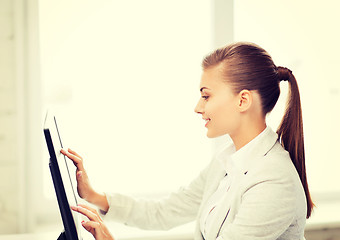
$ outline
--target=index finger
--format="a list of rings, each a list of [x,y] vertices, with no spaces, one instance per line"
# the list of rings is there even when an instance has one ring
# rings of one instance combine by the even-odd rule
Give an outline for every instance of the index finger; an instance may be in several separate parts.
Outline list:
[[[97,215],[91,211],[83,207],[79,206],[71,206],[71,209],[82,214],[87,217],[88,217],[89,220],[97,222],[100,222],[101,220],[98,215]]]
[[[95,209],[83,204],[78,204],[78,206],[79,206],[86,209],[90,211],[96,215],[97,215],[97,216],[101,221],[101,218],[99,214]]]
[[[75,155],[71,153],[67,152],[63,149],[62,148],[60,152],[64,155],[66,156],[71,160],[72,160],[74,164],[79,170],[83,170],[82,159]]]
[[[68,147],[68,152],[69,152],[74,155],[81,159],[83,159],[79,154],[69,148]]]

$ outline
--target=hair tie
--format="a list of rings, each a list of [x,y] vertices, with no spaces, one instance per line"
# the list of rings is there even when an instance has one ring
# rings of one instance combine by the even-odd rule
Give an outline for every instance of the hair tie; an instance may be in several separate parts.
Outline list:
[[[279,81],[288,81],[290,77],[290,76],[292,73],[293,72],[289,69],[288,68],[279,66],[278,68],[277,66],[277,69]]]

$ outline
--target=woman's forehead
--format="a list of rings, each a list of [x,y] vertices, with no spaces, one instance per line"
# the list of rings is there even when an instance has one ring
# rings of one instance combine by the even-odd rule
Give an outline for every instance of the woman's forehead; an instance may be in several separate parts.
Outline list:
[[[202,91],[206,89],[209,90],[219,89],[220,88],[227,85],[221,73],[221,72],[214,68],[209,68],[211,69],[204,70],[202,74],[200,85],[200,91]]]

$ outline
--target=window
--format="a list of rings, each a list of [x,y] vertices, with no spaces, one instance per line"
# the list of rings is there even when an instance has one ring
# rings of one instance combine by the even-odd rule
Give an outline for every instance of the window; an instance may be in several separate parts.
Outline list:
[[[212,50],[212,34],[211,5],[210,1],[161,1],[153,0],[109,1],[105,0],[93,1],[50,1],[41,1],[40,13],[41,68],[44,96],[44,109],[51,109],[56,112],[61,133],[65,146],[72,148],[83,156],[91,182],[96,189],[116,192],[140,194],[156,193],[161,194],[176,189],[192,180],[210,160],[211,154],[210,143],[205,135],[204,123],[199,115],[194,113],[194,108],[200,96],[199,87],[201,72],[201,61],[205,55]],[[54,199],[54,192],[47,164],[45,164],[44,183],[44,195]],[[43,148],[44,162],[48,157],[47,150]]]

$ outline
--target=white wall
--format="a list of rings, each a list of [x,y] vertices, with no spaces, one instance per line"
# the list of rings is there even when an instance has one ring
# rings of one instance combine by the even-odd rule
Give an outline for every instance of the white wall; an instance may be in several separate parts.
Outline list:
[[[32,228],[34,224],[31,217],[38,205],[32,202],[32,197],[36,195],[36,188],[40,185],[32,176],[40,173],[35,173],[36,161],[33,159],[40,159],[38,148],[40,148],[41,124],[39,111],[40,97],[40,88],[38,64],[39,60],[37,30],[37,0],[0,0],[0,46],[0,185],[1,189],[0,194],[0,234],[9,233],[25,232]]]
[[[18,115],[17,111],[16,90],[16,82],[15,75],[16,67],[15,63],[14,18],[14,1],[10,0],[1,0],[0,3],[0,213],[0,233],[10,233],[18,231],[19,214],[19,210],[17,207],[19,204],[19,168],[18,153],[16,148],[18,139],[17,132],[16,123]]]

